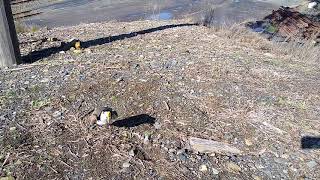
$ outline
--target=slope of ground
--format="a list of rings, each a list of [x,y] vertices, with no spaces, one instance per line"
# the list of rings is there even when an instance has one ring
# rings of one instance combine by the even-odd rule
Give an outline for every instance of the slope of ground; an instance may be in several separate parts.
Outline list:
[[[25,59],[43,59],[28,65],[22,65],[9,69],[2,69],[0,76],[0,144],[0,176],[12,176],[18,179],[207,179],[320,179],[320,151],[315,149],[301,149],[301,142],[304,136],[319,137],[320,93],[320,74],[318,62],[293,59],[284,54],[278,54],[269,42],[253,35],[242,36],[236,32],[228,33],[208,28],[186,24],[178,26],[164,26],[184,23],[177,21],[154,22],[149,21],[127,23],[107,23],[85,24],[73,27],[59,28],[20,35],[22,53],[26,55],[31,51],[41,51]],[[91,114],[94,109],[103,106],[111,107],[118,113],[118,119],[136,116],[151,122],[130,127],[113,126],[97,127],[91,125]],[[189,137],[195,137],[228,143],[241,150],[242,154],[199,153],[192,151],[188,145]],[[80,39],[85,49],[81,52],[53,48],[72,38]],[[48,41],[55,37],[58,41]]]

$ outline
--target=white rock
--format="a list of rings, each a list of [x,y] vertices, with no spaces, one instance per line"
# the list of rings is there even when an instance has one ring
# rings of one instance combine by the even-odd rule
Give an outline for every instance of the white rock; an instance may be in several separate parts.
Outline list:
[[[317,6],[317,2],[311,2],[308,4],[308,8],[311,9],[315,8]]]
[[[46,83],[50,81],[48,78],[45,78],[40,81],[42,83]]]
[[[132,165],[128,162],[124,162],[126,163],[123,163],[122,167],[123,165],[123,168],[128,168]]]
[[[218,175],[219,174],[219,170],[218,170],[214,168],[212,168],[212,172],[214,175]]]
[[[191,149],[198,152],[203,153],[208,153],[213,154],[211,153],[229,154],[241,154],[241,151],[235,147],[230,145],[226,143],[209,140],[192,137],[190,137],[189,141]]]
[[[234,162],[230,162],[226,164],[227,170],[230,172],[239,173],[241,171],[241,167],[234,163]]]
[[[312,169],[318,165],[318,163],[314,161],[309,161],[308,163],[307,161],[307,166],[311,169]]]
[[[207,166],[205,165],[201,165],[199,168],[200,171],[203,172],[207,172],[208,170]]]

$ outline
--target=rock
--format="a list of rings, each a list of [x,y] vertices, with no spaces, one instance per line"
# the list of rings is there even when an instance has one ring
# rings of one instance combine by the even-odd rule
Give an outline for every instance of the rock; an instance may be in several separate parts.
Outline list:
[[[287,154],[282,154],[280,157],[284,159],[288,159],[289,157],[289,155]]]
[[[135,157],[133,156],[135,156],[134,149],[131,149],[129,152],[129,156]]]
[[[148,144],[150,139],[150,134],[149,133],[145,133],[144,136],[144,144]]]
[[[89,117],[89,119],[90,125],[94,125],[97,121],[97,115],[93,114],[92,113]]]
[[[128,162],[124,162],[122,166],[124,168],[128,168],[132,165]]]
[[[182,152],[184,153],[180,153],[178,154],[178,158],[182,161],[187,161],[188,159],[187,155],[185,154],[187,153]]]
[[[189,141],[191,149],[194,151],[202,153],[208,153],[213,154],[211,153],[229,154],[241,154],[241,151],[235,147],[231,146],[231,145],[226,143],[209,140],[192,137],[190,137]]]
[[[57,118],[62,116],[62,112],[58,111],[56,111],[51,115],[55,118]]]
[[[264,55],[268,57],[273,58],[275,57],[275,55],[270,53],[264,53]]]
[[[245,144],[248,146],[252,146],[253,144],[251,140],[249,139],[245,139]]]
[[[317,2],[311,2],[308,4],[308,8],[311,9],[315,8],[317,6]]]
[[[118,83],[123,81],[125,80],[121,77],[119,78],[117,78],[116,81]]]
[[[161,123],[157,121],[157,122],[154,123],[154,126],[156,130],[162,129],[161,128]]]
[[[45,78],[40,81],[42,83],[46,83],[50,81],[48,78]]]
[[[84,52],[88,54],[91,54],[92,52],[92,50],[90,49],[85,49]]]
[[[218,170],[214,168],[212,168],[212,172],[214,175],[218,175],[220,173],[219,170]]]
[[[252,175],[253,180],[262,180],[262,178],[261,177],[256,175]]]
[[[199,168],[199,171],[203,172],[207,172],[208,170],[207,166],[203,164],[203,166],[202,164]]]
[[[47,107],[46,107],[43,109],[47,112],[51,112],[53,108],[49,106]]]
[[[237,173],[241,172],[241,167],[236,164],[233,162],[228,162],[226,165],[226,167],[228,171],[233,173]]]
[[[317,162],[312,160],[312,161],[307,162],[307,166],[311,169],[312,169],[319,164]]]
[[[15,127],[11,127],[9,128],[10,132],[12,132],[16,131],[17,128]]]

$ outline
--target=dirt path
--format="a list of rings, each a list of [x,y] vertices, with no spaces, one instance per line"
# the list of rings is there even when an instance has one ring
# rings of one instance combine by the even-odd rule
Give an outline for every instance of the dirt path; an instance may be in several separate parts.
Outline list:
[[[319,150],[301,149],[301,141],[305,136],[319,137],[320,93],[319,65],[315,62],[302,62],[274,53],[271,43],[252,35],[242,36],[198,26],[183,25],[179,27],[163,25],[184,23],[177,21],[158,22],[148,21],[128,23],[103,23],[82,25],[73,27],[44,30],[31,34],[20,34],[21,47],[25,55],[32,50],[61,45],[61,41],[67,41],[73,37],[81,40],[88,47],[80,53],[69,51],[53,53],[46,51],[50,56],[32,64],[1,70],[0,81],[0,119],[1,135],[0,162],[1,167],[0,176],[13,176],[19,179],[191,179],[320,179],[319,163],[320,155]],[[90,125],[90,115],[94,108],[101,106],[111,107],[118,112],[118,119],[133,117],[133,121],[141,119],[147,122],[131,127],[112,126],[94,127]],[[195,137],[227,143],[241,150],[242,154],[198,153],[188,147],[189,137]],[[60,39],[53,42],[40,40],[49,37]]]

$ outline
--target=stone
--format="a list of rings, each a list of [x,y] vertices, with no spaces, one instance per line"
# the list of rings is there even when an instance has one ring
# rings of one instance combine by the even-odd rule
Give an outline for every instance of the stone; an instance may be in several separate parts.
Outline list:
[[[240,154],[243,152],[231,145],[226,143],[215,141],[204,139],[197,138],[193,137],[190,137],[189,141],[191,149],[194,151],[202,153],[206,153],[213,154],[211,153],[229,154]]]
[[[317,6],[317,2],[311,2],[308,4],[308,8],[311,9],[315,8]]]
[[[241,172],[241,167],[236,164],[233,162],[228,162],[226,165],[226,167],[228,171],[233,173],[237,173]]]
[[[199,171],[203,172],[207,172],[208,170],[207,166],[203,164],[203,166],[202,164],[199,168]]]
[[[218,170],[214,168],[212,168],[212,172],[214,175],[218,175],[220,173],[219,170]]]
[[[249,139],[245,139],[245,144],[248,146],[252,146],[253,144],[251,140]]]
[[[48,78],[45,78],[40,81],[42,83],[46,83],[50,81]]]
[[[51,115],[55,118],[57,118],[62,116],[62,112],[58,111],[56,111]]]
[[[134,149],[131,149],[129,152],[129,156],[135,157],[133,156],[135,156]]]
[[[92,52],[92,50],[90,49],[85,49],[84,52],[88,54],[91,54]]]
[[[253,180],[262,180],[262,178],[261,177],[256,175],[252,175]]]
[[[89,119],[90,125],[94,125],[96,122],[98,118],[97,119],[97,115],[93,114],[92,113],[89,117]]]
[[[154,123],[154,126],[156,130],[157,130],[161,129],[161,125],[162,126],[160,122],[159,123],[158,121]]]
[[[128,162],[124,162],[122,166],[124,168],[128,168],[132,165]]]
[[[307,166],[311,169],[312,169],[319,164],[317,162],[312,160],[312,161],[307,162]]]
[[[178,158],[182,161],[187,161],[188,159],[187,155],[185,154],[187,153],[182,152],[184,153],[180,153],[178,154]]]

